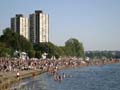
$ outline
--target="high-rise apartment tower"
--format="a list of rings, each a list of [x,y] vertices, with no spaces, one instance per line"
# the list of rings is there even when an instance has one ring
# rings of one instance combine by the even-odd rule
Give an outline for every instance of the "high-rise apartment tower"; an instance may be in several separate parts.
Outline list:
[[[11,29],[13,30],[24,37],[29,40],[29,25],[28,18],[25,17],[21,14],[17,14],[15,17],[11,18]]]
[[[35,11],[35,13],[31,14],[30,14],[29,18],[30,24],[30,41],[34,43],[45,42],[49,42],[49,15],[44,13],[40,10],[39,10]]]

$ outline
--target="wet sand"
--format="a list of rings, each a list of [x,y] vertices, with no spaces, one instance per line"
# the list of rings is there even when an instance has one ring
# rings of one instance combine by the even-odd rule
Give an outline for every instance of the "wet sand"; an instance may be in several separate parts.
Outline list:
[[[16,76],[16,72],[0,72],[0,90],[10,90],[8,88],[13,84],[17,82],[26,78],[30,77],[41,74],[42,73],[44,72],[41,70],[30,70],[28,71],[22,71],[18,72],[20,73],[20,76],[18,77]]]

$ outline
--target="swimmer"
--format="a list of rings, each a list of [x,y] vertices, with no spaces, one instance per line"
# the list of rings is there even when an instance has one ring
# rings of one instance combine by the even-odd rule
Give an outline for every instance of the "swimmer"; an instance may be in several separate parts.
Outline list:
[[[63,72],[63,78],[67,77],[66,76]]]

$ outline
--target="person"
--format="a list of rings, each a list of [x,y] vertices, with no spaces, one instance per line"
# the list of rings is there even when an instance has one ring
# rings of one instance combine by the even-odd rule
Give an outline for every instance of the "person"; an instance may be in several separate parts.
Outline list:
[[[67,77],[66,76],[63,72],[63,78]]]
[[[58,80],[61,81],[62,80],[62,76],[60,75],[58,75]]]
[[[34,73],[33,71],[32,76],[35,77],[35,72]]]
[[[54,80],[57,81],[57,76],[58,75],[54,74]]]
[[[16,75],[17,77],[18,79],[20,75],[19,71],[18,70]]]

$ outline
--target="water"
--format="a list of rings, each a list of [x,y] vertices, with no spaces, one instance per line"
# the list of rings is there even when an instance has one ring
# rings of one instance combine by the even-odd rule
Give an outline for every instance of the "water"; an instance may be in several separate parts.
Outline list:
[[[61,81],[54,81],[53,76],[46,73],[43,74],[35,77],[33,78],[29,78],[22,81],[13,86],[11,90],[120,90],[120,64],[114,64],[110,65],[100,66],[95,66],[83,67],[70,69],[64,70],[59,71],[60,74],[65,73],[68,77],[65,78]]]

